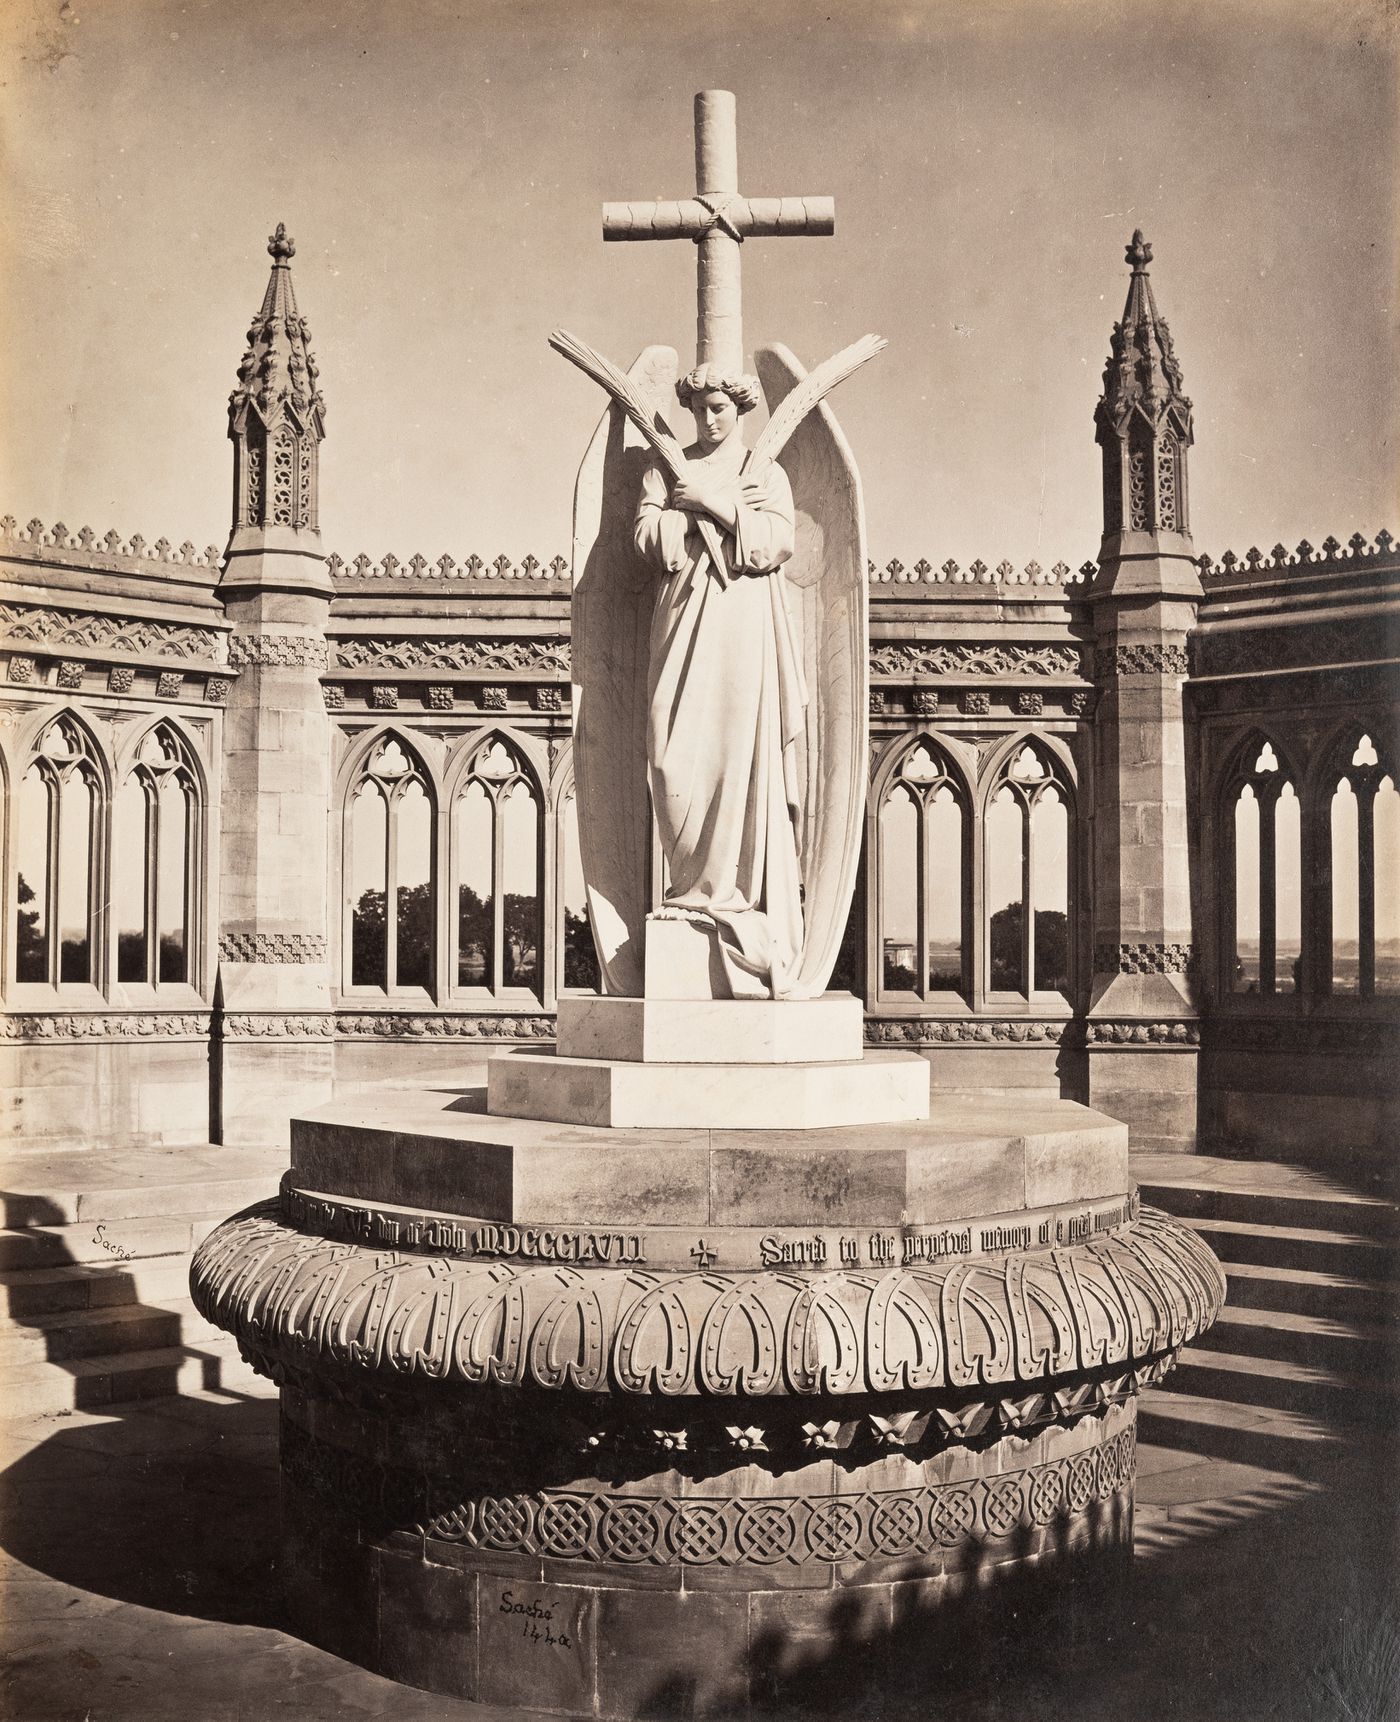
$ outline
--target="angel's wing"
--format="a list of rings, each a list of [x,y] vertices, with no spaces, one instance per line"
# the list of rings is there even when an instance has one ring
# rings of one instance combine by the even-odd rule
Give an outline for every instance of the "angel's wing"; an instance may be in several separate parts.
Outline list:
[[[581,856],[591,925],[606,994],[637,997],[642,994],[644,921],[649,903],[651,824],[646,765],[648,644],[656,581],[635,550],[632,533],[634,515],[652,449],[615,404],[603,414],[582,462],[575,490],[571,643],[575,779]],[[674,349],[656,346],[645,349],[628,372],[631,383],[653,403],[663,419],[674,398],[679,359]]]
[[[852,454],[828,406],[819,403],[801,419],[777,457],[790,479],[796,511],[796,550],[785,569],[794,628],[800,642],[810,702],[798,769],[805,788],[800,857],[804,894],[804,940],[793,996],[812,997],[824,992],[838,955],[852,899],[864,826],[868,715],[868,638],[865,535],[860,483]],[[772,418],[807,373],[786,347],[775,345],[757,350],[757,367]]]

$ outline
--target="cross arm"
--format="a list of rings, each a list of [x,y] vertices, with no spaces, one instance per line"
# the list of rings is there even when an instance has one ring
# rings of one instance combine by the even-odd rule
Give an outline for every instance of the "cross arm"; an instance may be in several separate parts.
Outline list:
[[[658,239],[701,239],[716,228],[737,238],[799,235],[824,236],[834,233],[834,198],[823,197],[748,198],[735,195],[724,199],[692,199],[670,202],[611,202],[603,204],[603,237],[605,241],[636,241]]]

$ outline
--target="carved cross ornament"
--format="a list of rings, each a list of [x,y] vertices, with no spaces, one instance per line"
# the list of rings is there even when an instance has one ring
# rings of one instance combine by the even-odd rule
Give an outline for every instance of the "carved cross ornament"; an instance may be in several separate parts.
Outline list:
[[[697,364],[715,363],[731,375],[743,372],[740,247],[747,237],[826,236],[834,233],[834,200],[826,197],[748,198],[738,191],[736,105],[731,91],[699,91],[694,100],[696,196],[682,201],[610,202],[603,205],[603,237],[605,241],[689,239],[697,244]]]

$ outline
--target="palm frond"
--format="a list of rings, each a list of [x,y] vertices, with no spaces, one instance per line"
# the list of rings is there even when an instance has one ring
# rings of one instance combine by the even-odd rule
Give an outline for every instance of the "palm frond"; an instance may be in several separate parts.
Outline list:
[[[610,394],[665,464],[673,477],[680,477],[686,463],[681,446],[671,434],[657,423],[655,410],[624,372],[566,330],[557,329],[548,336],[548,345],[591,377]]]
[[[826,395],[887,345],[885,338],[868,334],[825,361],[798,383],[775,409],[756,444],[756,451],[774,460],[803,419]]]

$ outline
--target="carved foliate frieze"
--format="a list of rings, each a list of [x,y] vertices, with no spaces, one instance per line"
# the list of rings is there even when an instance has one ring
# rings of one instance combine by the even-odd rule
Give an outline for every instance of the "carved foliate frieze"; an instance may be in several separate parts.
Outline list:
[[[1147,1021],[1123,1020],[1092,1020],[1085,1024],[1085,1040],[1090,1047],[1115,1045],[1171,1047],[1184,1049],[1200,1047],[1201,1042],[1201,1024],[1195,1020]]]
[[[870,650],[870,673],[891,677],[924,675],[1063,676],[1079,675],[1083,667],[1081,649],[1071,645],[916,642],[877,644]]]
[[[196,1305],[207,1319],[229,1330],[264,1367],[299,1357],[378,1381],[493,1382],[633,1395],[820,1395],[1012,1386],[1111,1364],[1144,1362],[1175,1349],[1212,1322],[1226,1291],[1219,1265],[1196,1235],[1154,1210],[1098,1237],[1029,1254],[871,1271],[651,1272],[642,1267],[578,1268],[427,1256],[303,1235],[284,1221],[275,1202],[249,1210],[214,1231],[196,1253],[190,1277]]]
[[[349,1038],[395,1039],[456,1039],[502,1041],[554,1039],[556,1031],[554,1014],[493,1013],[401,1012],[376,1013],[341,1011],[336,1016],[337,1034]]]
[[[354,636],[335,641],[335,664],[342,669],[387,670],[538,671],[569,671],[568,641],[532,638],[474,637],[443,638]]]
[[[869,1045],[1044,1045],[1055,1046],[1073,1043],[1082,1033],[1082,1027],[1076,1020],[1029,1021],[1021,1019],[962,1018],[941,1020],[927,1017],[866,1017],[865,1042]]]
[[[28,643],[52,651],[75,647],[104,651],[193,659],[219,660],[223,635],[214,629],[11,603],[0,605],[0,644]]]
[[[36,1012],[10,1013],[0,1017],[0,1040],[29,1042],[101,1040],[182,1039],[205,1039],[209,1035],[210,1013],[136,1011],[116,1013]]]
[[[1339,666],[1394,658],[1394,651],[1374,620],[1306,623],[1295,619],[1286,627],[1264,624],[1252,629],[1218,633],[1206,629],[1193,636],[1192,647],[1195,674],[1205,675],[1246,674],[1262,670],[1319,668],[1333,674]]]
[[[234,931],[222,934],[219,939],[219,956],[221,961],[271,965],[320,963],[326,960],[326,941],[323,935],[289,931],[278,932]]]
[[[239,1012],[223,1015],[218,1020],[218,1029],[223,1039],[283,1040],[332,1039],[335,1033],[334,1017],[320,1013],[278,1012],[246,1013]]]

